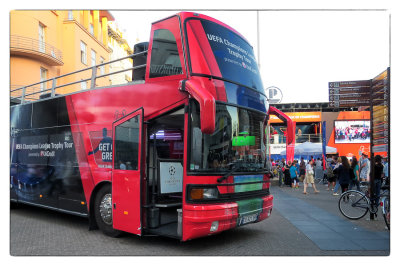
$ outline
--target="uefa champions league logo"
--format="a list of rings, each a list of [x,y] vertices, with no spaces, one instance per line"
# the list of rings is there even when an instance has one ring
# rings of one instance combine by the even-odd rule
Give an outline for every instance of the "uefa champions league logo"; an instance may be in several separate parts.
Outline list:
[[[172,177],[176,172],[175,166],[171,165],[169,168],[169,173]]]

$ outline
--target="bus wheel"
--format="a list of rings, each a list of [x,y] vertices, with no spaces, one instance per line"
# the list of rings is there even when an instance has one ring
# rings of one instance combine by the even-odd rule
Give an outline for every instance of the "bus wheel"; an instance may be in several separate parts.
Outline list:
[[[95,198],[94,211],[95,219],[98,226],[103,233],[108,236],[115,237],[120,237],[123,231],[115,230],[112,225],[113,224],[112,217],[112,207],[111,186],[109,185],[105,185],[98,191]]]

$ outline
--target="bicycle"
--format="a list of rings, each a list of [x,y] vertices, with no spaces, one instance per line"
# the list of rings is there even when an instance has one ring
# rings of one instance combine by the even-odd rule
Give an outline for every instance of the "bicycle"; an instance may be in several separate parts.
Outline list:
[[[384,220],[389,231],[390,229],[390,197],[388,196],[384,196],[381,200],[380,205],[382,209],[382,215],[383,213]]]
[[[390,194],[386,195],[381,196],[380,205],[382,210],[382,214],[384,218],[384,220],[389,231],[390,229]],[[385,178],[383,183],[382,188],[385,191],[390,191],[390,183],[389,178]]]
[[[338,204],[339,209],[343,216],[349,219],[353,220],[357,220],[363,217],[369,212],[376,216],[378,209],[378,205],[371,202],[370,197],[366,194],[362,192],[355,190],[349,190],[341,194]],[[381,199],[387,198],[386,196],[389,190],[382,190]]]
[[[367,181],[360,181],[360,191],[368,196],[369,184],[369,182]]]

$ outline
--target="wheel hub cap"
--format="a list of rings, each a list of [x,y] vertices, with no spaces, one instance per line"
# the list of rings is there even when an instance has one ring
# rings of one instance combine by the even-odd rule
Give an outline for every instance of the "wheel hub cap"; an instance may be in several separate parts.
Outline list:
[[[100,215],[104,223],[108,224],[106,225],[111,225],[112,223],[112,199],[111,194],[106,194],[102,199],[100,204],[99,207]]]

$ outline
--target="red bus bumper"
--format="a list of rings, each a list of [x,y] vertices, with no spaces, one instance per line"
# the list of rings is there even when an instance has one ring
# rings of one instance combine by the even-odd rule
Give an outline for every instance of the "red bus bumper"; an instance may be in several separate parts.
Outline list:
[[[222,204],[202,205],[185,205],[182,212],[183,218],[182,239],[183,241],[196,238],[214,234],[236,227],[239,218],[238,209],[238,203],[220,203]],[[262,198],[262,207],[259,212],[256,222],[264,220],[270,216],[273,206],[273,195],[269,195]]]

